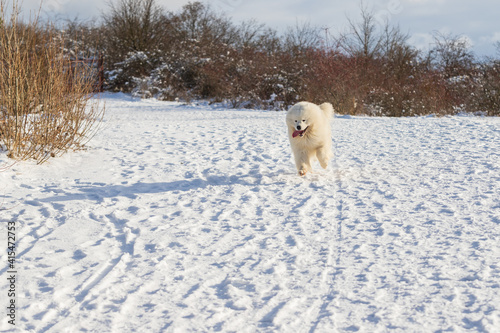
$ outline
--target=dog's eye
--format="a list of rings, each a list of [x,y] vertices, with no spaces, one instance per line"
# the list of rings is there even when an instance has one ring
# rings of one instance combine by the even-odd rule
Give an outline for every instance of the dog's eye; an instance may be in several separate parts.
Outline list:
[[[302,122],[305,122],[305,120],[302,120]]]

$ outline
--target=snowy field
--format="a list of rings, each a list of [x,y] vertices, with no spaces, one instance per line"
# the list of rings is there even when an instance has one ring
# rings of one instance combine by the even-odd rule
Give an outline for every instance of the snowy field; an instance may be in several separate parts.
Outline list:
[[[459,332],[500,332],[500,118],[460,117],[391,118],[336,117],[332,123],[334,158],[326,171],[315,165],[315,173],[302,178],[297,176],[286,134],[285,112],[217,109],[207,105],[192,106],[105,94],[107,112],[100,133],[89,143],[89,150],[71,153],[40,166],[25,161],[0,172],[0,242],[7,244],[7,221],[16,221],[18,244],[15,266],[18,272],[16,326],[21,332]],[[3,244],[0,256],[1,332],[10,332],[6,314],[8,284],[7,253]],[[1,166],[9,162],[4,153],[0,155]]]

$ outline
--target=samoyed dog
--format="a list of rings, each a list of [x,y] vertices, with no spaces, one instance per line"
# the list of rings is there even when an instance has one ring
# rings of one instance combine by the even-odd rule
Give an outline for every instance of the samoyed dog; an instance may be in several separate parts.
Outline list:
[[[319,106],[315,104],[307,102],[299,102],[290,108],[287,113],[286,118],[290,143],[299,175],[303,176],[312,169],[311,165],[316,158],[322,167],[326,169],[328,165],[329,160],[333,157],[332,148],[331,129],[330,122],[334,112],[332,105],[329,103],[324,103]]]

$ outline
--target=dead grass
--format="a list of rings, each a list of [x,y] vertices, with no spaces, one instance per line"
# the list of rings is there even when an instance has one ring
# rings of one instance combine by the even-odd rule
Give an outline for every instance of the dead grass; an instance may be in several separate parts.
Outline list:
[[[18,7],[16,2],[8,9],[5,0],[0,0],[0,139],[4,150],[8,151],[8,157],[18,160],[34,159],[41,164],[51,157],[55,157],[73,149],[80,149],[92,137],[104,113],[104,108],[93,96],[93,85],[92,70],[78,67],[78,71],[72,70],[70,58],[64,54],[63,42],[56,36],[56,32],[49,24],[41,25],[36,18],[25,23],[19,20]]]

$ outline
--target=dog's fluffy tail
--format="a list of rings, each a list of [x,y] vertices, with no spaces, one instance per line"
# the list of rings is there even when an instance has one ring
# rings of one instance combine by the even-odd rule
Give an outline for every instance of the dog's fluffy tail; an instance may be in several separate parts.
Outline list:
[[[318,106],[320,107],[320,108],[328,119],[330,119],[332,118],[334,114],[334,110],[332,104],[330,103],[324,103]]]

